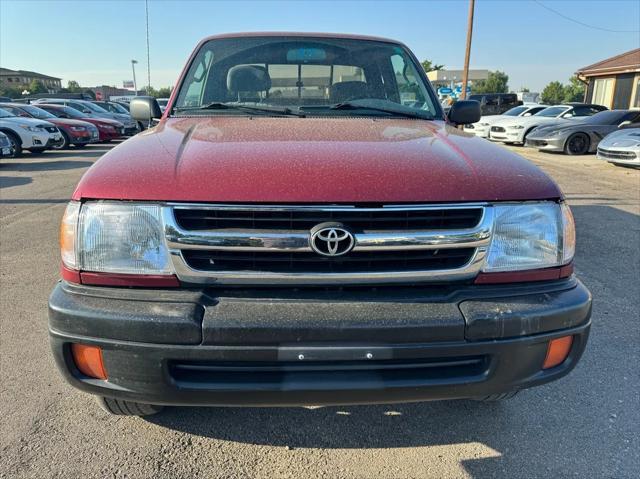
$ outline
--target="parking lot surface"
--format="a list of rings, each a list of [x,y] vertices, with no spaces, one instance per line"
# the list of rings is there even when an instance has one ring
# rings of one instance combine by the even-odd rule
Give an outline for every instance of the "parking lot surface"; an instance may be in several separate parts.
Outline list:
[[[576,272],[594,294],[593,326],[587,351],[574,372],[559,381],[526,391],[506,403],[488,405],[466,401],[378,406],[310,408],[168,408],[163,414],[147,418],[109,417],[90,398],[67,385],[58,374],[48,347],[46,298],[58,277],[59,254],[57,240],[60,217],[78,179],[110,146],[91,146],[81,150],[69,150],[0,160],[1,321],[0,326],[0,478],[97,477],[162,478],[221,477],[362,478],[489,477],[531,478],[544,477],[635,477],[640,467],[640,375],[638,371],[640,347],[640,171],[616,167],[596,160],[594,156],[570,157],[515,148],[548,172],[562,187],[573,209],[578,229]]]

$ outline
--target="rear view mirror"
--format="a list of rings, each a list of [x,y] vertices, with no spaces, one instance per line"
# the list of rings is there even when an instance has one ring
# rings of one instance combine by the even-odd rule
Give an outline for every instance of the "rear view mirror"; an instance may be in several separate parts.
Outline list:
[[[469,100],[461,100],[453,104],[448,114],[449,121],[455,125],[462,125],[475,123],[479,121],[481,117],[481,110],[479,101]]]
[[[155,119],[160,119],[162,116],[162,112],[158,103],[154,97],[146,96],[139,96],[132,99],[130,103],[130,111],[131,117],[137,121],[144,122],[149,122]]]

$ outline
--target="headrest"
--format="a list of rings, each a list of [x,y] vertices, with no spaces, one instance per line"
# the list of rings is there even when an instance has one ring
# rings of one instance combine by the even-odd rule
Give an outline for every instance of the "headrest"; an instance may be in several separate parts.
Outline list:
[[[250,65],[238,65],[229,69],[227,77],[227,90],[234,92],[248,92],[265,91],[271,89],[271,79],[265,67]]]
[[[358,81],[346,81],[342,82],[338,82],[331,85],[330,94],[331,101],[337,103],[358,99],[365,99],[370,97],[368,85],[366,82]]]

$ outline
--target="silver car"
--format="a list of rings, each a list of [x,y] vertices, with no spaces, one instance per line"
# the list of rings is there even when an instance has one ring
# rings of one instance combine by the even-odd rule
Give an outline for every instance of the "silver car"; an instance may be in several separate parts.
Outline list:
[[[627,129],[619,130],[609,135],[602,140],[598,146],[597,153],[597,158],[604,160],[617,165],[640,167],[640,128],[629,128]]]
[[[592,116],[568,122],[555,123],[548,126],[539,126],[527,135],[525,145],[531,147],[546,151],[564,152],[569,155],[580,155],[596,151],[600,140],[610,133],[624,126],[640,122],[640,110],[610,110],[600,112]]]

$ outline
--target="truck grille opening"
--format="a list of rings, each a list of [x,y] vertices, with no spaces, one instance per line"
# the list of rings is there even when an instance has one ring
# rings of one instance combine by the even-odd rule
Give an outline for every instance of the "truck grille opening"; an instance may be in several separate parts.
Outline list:
[[[204,250],[183,250],[182,254],[186,262],[191,268],[204,271],[248,271],[282,273],[342,273],[404,271],[426,271],[459,268],[468,263],[475,252],[475,248],[452,248],[435,250],[373,251],[351,252],[345,256],[335,257],[325,257],[312,252],[247,252]]]
[[[399,384],[418,380],[422,383],[432,381],[436,383],[459,380],[464,377],[470,381],[483,379],[490,362],[488,356],[475,356],[471,357],[431,358],[361,361],[317,361],[301,362],[279,361],[208,362],[188,361],[173,361],[169,363],[169,373],[178,387],[185,389],[218,390],[235,390],[245,388],[250,389],[258,387],[265,390],[279,390],[285,383],[314,384],[326,384],[333,388],[349,388],[356,382],[361,386],[368,381],[379,385],[381,380],[391,384]]]
[[[356,208],[352,210],[334,211],[306,210],[284,211],[261,210],[191,209],[175,208],[174,213],[178,225],[185,229],[194,231],[228,229],[277,230],[308,230],[322,222],[339,222],[349,226],[354,231],[364,231],[369,230],[382,231],[458,229],[471,228],[478,224],[482,216],[483,208],[466,208],[411,210],[394,210],[384,211],[380,209],[374,211]]]

